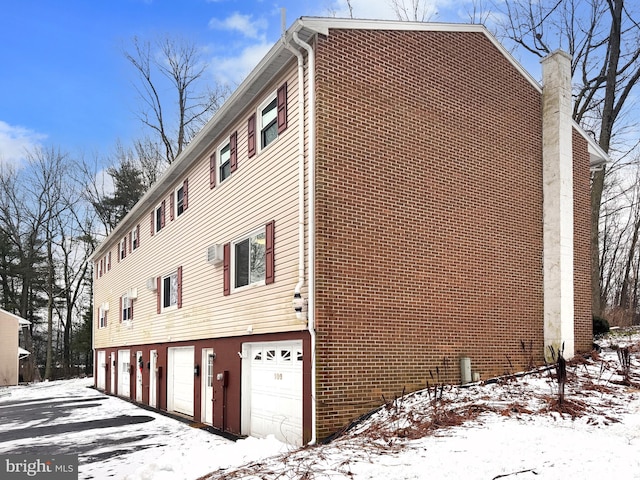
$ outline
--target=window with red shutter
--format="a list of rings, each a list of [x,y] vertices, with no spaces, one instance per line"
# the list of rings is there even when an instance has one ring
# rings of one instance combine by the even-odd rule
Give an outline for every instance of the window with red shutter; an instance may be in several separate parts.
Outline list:
[[[277,128],[278,134],[282,133],[287,127],[287,84],[286,82],[277,90],[277,122],[278,126]]]
[[[225,243],[223,249],[223,295],[226,296],[230,295],[230,275],[231,253],[231,243]]]
[[[155,227],[154,222],[155,218],[155,210],[151,212],[150,217],[150,235],[153,236],[154,234]]]
[[[169,207],[170,215],[170,221],[173,221],[174,219],[174,195],[173,193],[170,197],[170,209]]]
[[[157,277],[156,279],[156,283],[157,309],[157,313],[160,314],[161,312],[161,305],[162,307],[161,301],[162,289],[161,291],[162,286],[161,277]]]
[[[183,210],[187,210],[188,206],[188,179],[185,179],[183,183]]]
[[[214,152],[210,157],[210,166],[209,164],[210,170],[210,187],[212,190],[215,186],[216,182],[216,161],[215,159],[216,157]]]
[[[230,145],[230,172],[232,173],[237,170],[237,131],[231,134],[229,143]]]
[[[265,284],[272,284],[275,280],[274,244],[275,236],[275,221],[272,221],[265,226]]]
[[[254,113],[248,120],[248,136],[247,140],[248,144],[248,156],[249,158],[253,157],[256,153],[256,114]]]

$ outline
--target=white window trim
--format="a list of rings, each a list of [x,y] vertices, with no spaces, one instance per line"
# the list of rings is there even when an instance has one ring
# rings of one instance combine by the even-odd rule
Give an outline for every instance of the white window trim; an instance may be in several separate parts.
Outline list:
[[[236,239],[235,241],[231,242],[230,249],[231,262],[230,263],[230,282],[231,292],[240,291],[258,286],[265,285],[265,278],[260,281],[237,287],[235,286],[236,282],[236,265],[235,246],[239,243],[263,233],[265,236],[265,250],[266,248],[266,229],[264,226],[254,230],[248,234]],[[265,266],[265,276],[266,278],[266,264]],[[266,261],[266,254],[265,256],[265,263]]]
[[[109,311],[104,308],[104,306],[100,306],[99,309],[99,320],[98,329],[102,329],[106,328],[106,324],[105,320],[107,311]]]
[[[158,223],[158,211],[160,211],[160,216],[162,216],[162,203],[161,201],[154,209],[154,233],[157,234],[161,232],[164,228],[162,227],[159,228]]]
[[[126,236],[119,242],[118,247],[118,258],[121,262],[126,256],[127,240]]]
[[[132,315],[131,318],[126,318],[125,320],[125,313],[126,309],[131,307],[132,305],[133,299],[130,298],[128,294],[124,294],[121,298],[122,298],[122,306],[120,314],[122,316],[120,317],[122,322],[131,322],[132,320]],[[125,301],[129,307],[125,308],[125,306]]]
[[[216,151],[216,177],[218,181],[218,184],[221,184],[231,177],[231,172],[228,177],[224,179],[222,179],[221,169],[222,165],[222,161],[221,154],[222,150],[228,146],[229,148],[229,163],[231,159],[230,140],[230,136],[219,145]]]
[[[175,188],[173,193],[174,197],[174,219],[176,219],[181,216],[185,213],[184,204],[184,182],[180,184]],[[178,193],[181,188],[183,191],[183,211],[179,213],[178,210]]]
[[[132,229],[131,233],[132,243],[132,252],[136,250],[137,249],[139,245],[139,241],[137,231],[138,233],[138,228],[137,226]]]
[[[167,274],[162,276],[160,285],[161,291],[160,295],[161,305],[161,311],[162,313],[178,309],[178,291],[177,289],[178,273],[177,269]],[[166,278],[169,278],[174,275],[176,276],[176,302],[173,304],[165,307],[165,298],[164,283]]]
[[[276,143],[277,139],[279,138],[279,134],[277,132],[278,112],[277,95],[277,89],[260,104],[257,110],[256,117],[256,134],[257,152],[259,153],[263,150],[268,149],[272,144]],[[276,115],[275,119],[276,123],[276,138],[270,143],[266,146],[262,148],[262,132],[263,128],[262,121],[262,110],[275,100],[276,102],[275,111]]]

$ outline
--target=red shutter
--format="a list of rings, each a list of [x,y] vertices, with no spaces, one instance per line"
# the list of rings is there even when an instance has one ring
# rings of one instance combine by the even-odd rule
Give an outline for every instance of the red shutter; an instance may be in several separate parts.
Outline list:
[[[188,179],[185,179],[183,185],[183,210],[186,211],[188,207]]]
[[[230,171],[234,173],[237,169],[237,131],[231,134],[230,139]]]
[[[141,240],[140,231],[140,227],[139,223],[136,227],[136,232],[137,244],[137,248],[141,247],[140,246]]]
[[[275,273],[274,266],[275,268],[274,255],[274,243],[275,237],[274,233],[275,229],[275,221],[271,221],[270,223],[266,224],[265,231],[265,244],[266,242],[265,251],[265,284],[270,284],[274,283],[275,279]]]
[[[97,280],[99,276],[98,263],[98,262],[94,262],[95,279],[96,278]]]
[[[123,306],[122,297],[120,297],[119,300],[119,320],[121,323],[123,319],[122,316],[122,310]]]
[[[179,266],[177,272],[177,308],[181,308],[182,306],[182,266]]]
[[[132,320],[133,318],[133,309],[134,301],[131,299],[129,299],[130,311],[130,315],[129,320]]]
[[[210,157],[210,187],[211,189],[215,187],[216,179],[215,153],[213,153]]]
[[[150,226],[151,226],[150,231],[150,235],[153,236],[154,234],[154,216],[155,210],[152,210],[150,215],[151,219]]]
[[[165,224],[165,216],[166,206],[166,202],[167,201],[163,200],[161,206],[161,228],[164,228]]]
[[[110,270],[111,268],[111,251],[109,251],[108,256],[108,264],[107,269]]]
[[[175,192],[172,192],[170,196],[170,220],[173,221],[174,219],[174,202]]]
[[[106,311],[104,311],[104,325],[106,328],[107,324],[107,316],[108,312]]]
[[[162,287],[161,281],[161,277],[157,277],[156,280],[157,286],[156,284],[157,300],[157,313],[160,314],[161,312],[161,285]]]
[[[248,157],[250,158],[254,156],[256,152],[256,114],[254,113],[248,120]]]
[[[121,243],[122,247],[122,257],[125,258],[127,254],[127,239],[126,234]]]
[[[286,82],[277,90],[277,112],[278,134],[282,133],[287,127],[287,84]]]
[[[132,251],[132,239],[133,233],[131,232],[133,231],[129,232],[129,253],[133,252]]]
[[[104,263],[103,259],[100,259],[100,278],[103,274],[103,263]]]
[[[224,286],[223,293],[225,296],[230,295],[230,259],[230,243],[226,243],[223,248],[223,280]]]

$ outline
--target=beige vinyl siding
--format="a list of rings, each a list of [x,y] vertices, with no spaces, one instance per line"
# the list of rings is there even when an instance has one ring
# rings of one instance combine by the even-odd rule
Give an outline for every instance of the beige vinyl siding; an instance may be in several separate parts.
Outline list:
[[[113,238],[112,269],[95,280],[95,348],[110,346],[243,335],[251,328],[254,334],[304,330],[307,324],[297,319],[292,307],[293,290],[298,278],[298,134],[297,76],[295,68],[289,68],[284,78],[264,88],[264,94],[219,138],[208,147],[207,154],[194,163],[185,177],[177,178],[165,197],[166,203],[165,227],[154,235],[150,235],[150,210],[139,218],[141,246],[118,263],[115,255],[118,239]],[[250,286],[223,295],[223,264],[213,265],[206,261],[207,247],[213,244],[223,244],[237,240],[262,227],[275,219],[275,284]],[[247,158],[247,120],[261,102],[286,79],[288,83],[288,127],[275,142],[252,158]],[[157,315],[156,293],[146,289],[146,279],[169,274],[182,265],[182,308]],[[215,189],[209,187],[209,156],[236,129],[238,133],[238,169],[220,185],[218,174]],[[170,194],[188,177],[188,209],[179,217],[170,220]],[[133,321],[130,326],[119,323],[119,298],[130,288],[136,288],[138,295],[134,303]],[[108,325],[106,329],[97,329],[97,312],[102,302],[109,302]]]

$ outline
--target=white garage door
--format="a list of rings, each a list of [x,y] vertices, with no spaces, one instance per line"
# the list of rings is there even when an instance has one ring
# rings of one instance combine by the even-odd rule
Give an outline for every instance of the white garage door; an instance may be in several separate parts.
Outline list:
[[[194,414],[194,347],[176,347],[168,349],[167,401],[167,407],[169,411],[180,413],[191,416]]]
[[[118,395],[125,397],[130,397],[130,350],[118,350]]]
[[[261,439],[271,434],[283,442],[295,445],[302,445],[302,380],[303,376],[302,341],[254,343],[244,345],[243,380],[243,432]]]
[[[106,352],[103,350],[97,352],[97,367],[96,365],[97,380],[96,387],[100,390],[104,391],[106,388]]]

